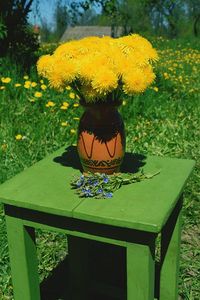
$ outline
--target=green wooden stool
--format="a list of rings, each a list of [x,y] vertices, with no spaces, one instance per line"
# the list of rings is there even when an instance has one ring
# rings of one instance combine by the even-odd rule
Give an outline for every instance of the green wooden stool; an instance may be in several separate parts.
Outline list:
[[[89,253],[96,250],[98,259],[98,247],[93,246],[100,242],[104,248],[103,253],[106,258],[106,244],[115,247],[120,246],[125,252],[125,262],[126,282],[124,291],[118,291],[114,299],[111,295],[109,299],[146,300],[151,300],[155,298],[162,300],[177,300],[178,296],[177,288],[180,242],[180,218],[182,203],[182,192],[186,182],[194,166],[194,161],[190,160],[164,158],[158,157],[145,157],[127,154],[125,158],[125,167],[134,168],[136,172],[143,164],[144,173],[148,173],[160,170],[160,174],[151,179],[123,187],[115,193],[113,198],[109,199],[78,198],[70,187],[70,182],[72,175],[78,173],[78,162],[74,148],[69,147],[67,151],[63,148],[47,157],[0,186],[0,200],[4,203],[6,219],[10,259],[15,300],[41,300],[37,266],[37,261],[34,237],[34,229],[39,228],[66,233],[68,238],[69,262],[69,299],[79,300],[88,299],[92,290],[98,289],[98,281],[95,285],[88,273],[91,261]],[[161,232],[161,244],[159,268],[155,268],[155,250],[156,238]],[[106,292],[100,299],[106,299]],[[103,289],[100,285],[100,292],[103,293]]]

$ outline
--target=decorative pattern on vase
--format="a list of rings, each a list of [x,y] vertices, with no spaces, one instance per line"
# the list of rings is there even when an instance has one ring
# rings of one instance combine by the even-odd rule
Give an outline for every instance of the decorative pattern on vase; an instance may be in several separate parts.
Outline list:
[[[121,117],[117,110],[115,106],[109,107],[100,107],[96,106],[94,111],[94,107],[86,109],[86,110],[81,119],[79,125],[78,142],[77,146],[80,159],[82,166],[84,171],[97,172],[111,174],[115,172],[119,172],[121,164],[123,160],[125,149],[125,140],[124,125]]]

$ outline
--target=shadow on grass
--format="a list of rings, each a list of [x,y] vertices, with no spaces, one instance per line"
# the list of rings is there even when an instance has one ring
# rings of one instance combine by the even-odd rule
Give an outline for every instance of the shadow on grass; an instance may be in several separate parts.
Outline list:
[[[70,146],[66,148],[64,153],[60,156],[54,158],[53,161],[62,165],[62,166],[71,167],[74,169],[78,169],[82,172],[83,171],[78,154],[77,149],[75,146]],[[121,168],[121,172],[124,173],[135,173],[139,171],[139,169],[145,165],[145,162],[146,156],[145,156],[141,154],[135,154],[128,152],[126,152],[124,158]]]

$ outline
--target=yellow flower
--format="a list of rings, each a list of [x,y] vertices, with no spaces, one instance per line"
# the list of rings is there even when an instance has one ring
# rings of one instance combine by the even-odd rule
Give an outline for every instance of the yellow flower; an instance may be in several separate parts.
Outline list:
[[[41,87],[42,90],[46,90],[47,88],[48,87],[44,84],[42,84]]]
[[[12,80],[11,79],[10,77],[5,77],[7,78],[2,77],[1,80],[3,83],[8,83]]]
[[[70,132],[72,134],[76,133],[76,130],[75,129],[71,129]]]
[[[31,85],[31,87],[36,87],[37,85],[37,83],[36,82],[32,82]]]
[[[70,88],[69,84],[66,88],[66,90],[71,90],[71,86]]]
[[[69,96],[71,99],[75,99],[75,95],[72,91],[69,95]]]
[[[0,90],[4,90],[5,88],[5,86],[0,86]]]
[[[25,75],[23,78],[26,80],[28,80],[29,76]]]
[[[23,136],[21,134],[17,134],[15,137],[16,140],[22,140]]]
[[[124,100],[123,99],[122,105],[125,106],[127,102]]]
[[[15,86],[16,87],[20,87],[22,85],[20,83],[16,83]]]
[[[153,90],[157,92],[158,92],[159,88],[158,90],[158,87],[153,87]]]
[[[44,80],[40,80],[40,83],[43,84],[44,82]]]
[[[24,86],[24,88],[29,89],[31,86],[31,81],[25,81]]]
[[[116,74],[111,70],[105,67],[103,67],[99,69],[95,75],[94,78],[91,83],[92,87],[99,93],[104,95],[113,90],[117,87],[118,82],[118,78]]]
[[[79,105],[79,103],[77,103],[73,104],[74,107],[78,107]]]
[[[59,108],[62,110],[67,110],[68,106],[65,106],[63,105]]]
[[[68,122],[66,120],[65,122],[61,122],[61,126],[65,127],[68,126]]]
[[[81,119],[78,117],[74,117],[73,119],[78,121],[79,120]]]
[[[49,107],[54,107],[55,105],[56,104],[52,101],[50,101],[44,106]]]
[[[38,98],[42,97],[42,93],[40,92],[35,92],[34,96],[37,98]]]
[[[146,89],[147,85],[144,74],[141,69],[136,69],[126,74],[124,74],[123,79],[124,84],[123,89],[126,94],[130,94],[143,92]]]
[[[6,152],[5,151],[7,150],[8,146],[6,143],[2,144],[1,147],[2,151]]]

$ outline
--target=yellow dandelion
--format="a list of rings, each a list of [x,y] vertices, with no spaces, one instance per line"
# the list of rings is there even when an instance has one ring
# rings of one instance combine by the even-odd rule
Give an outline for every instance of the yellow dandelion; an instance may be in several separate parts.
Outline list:
[[[52,101],[50,101],[44,106],[49,107],[54,107],[55,105],[56,104]]]
[[[63,102],[63,104],[61,105],[68,107],[69,105],[69,103],[67,102]]]
[[[22,85],[20,83],[16,83],[15,86],[16,87],[20,87]]]
[[[6,143],[3,143],[1,146],[2,151],[6,152],[5,151],[7,150],[8,146]]]
[[[41,79],[40,82],[42,85],[44,82],[44,80]]]
[[[66,90],[71,90],[71,86],[70,88],[69,84],[66,88]]]
[[[65,122],[61,122],[61,126],[65,127],[68,126],[68,122],[66,120]]]
[[[117,87],[118,82],[118,78],[116,74],[112,71],[105,67],[102,67],[102,68],[98,70],[94,77],[94,78],[91,83],[92,87],[100,94],[104,94],[104,95],[113,90]]]
[[[5,77],[7,78],[2,77],[1,80],[3,83],[10,83],[11,82],[11,78],[9,77]]]
[[[158,90],[158,87],[153,87],[153,90],[156,92],[158,92],[159,88]]]
[[[145,77],[141,69],[135,69],[128,73],[123,75],[123,82],[124,84],[123,89],[126,94],[130,94],[143,92],[146,89],[147,85],[147,81],[146,83]]]
[[[71,92],[69,95],[69,96],[71,99],[75,99],[75,93]]]
[[[59,108],[62,110],[67,110],[68,107],[63,105]]]
[[[5,88],[5,86],[0,86],[0,90],[4,90]]]
[[[21,134],[17,134],[15,137],[15,139],[19,141],[20,140],[22,140],[23,136]]]
[[[37,99],[38,98],[42,97],[42,93],[40,92],[35,92],[34,95]]]
[[[45,77],[46,75],[47,77],[48,72],[51,71],[53,64],[53,57],[50,55],[44,55],[42,56],[41,56],[37,63],[37,68],[38,74]]]
[[[73,106],[75,107],[79,107],[79,103],[74,103]]]
[[[76,130],[75,129],[71,129],[70,132],[71,134],[75,134],[76,132]]]
[[[29,78],[28,74],[27,76],[26,74],[23,78],[26,80],[30,79]]]
[[[36,87],[37,85],[37,83],[36,82],[32,82],[31,85],[31,87]]]
[[[48,87],[44,84],[42,84],[41,87],[42,90],[46,90],[47,88]]]

